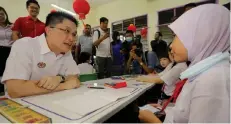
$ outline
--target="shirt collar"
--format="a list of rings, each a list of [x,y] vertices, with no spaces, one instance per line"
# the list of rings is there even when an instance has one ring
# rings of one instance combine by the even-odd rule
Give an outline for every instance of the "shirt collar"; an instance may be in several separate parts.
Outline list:
[[[100,28],[99,26],[99,31],[101,32],[105,32]]]
[[[0,28],[5,28],[3,29],[11,28],[13,26],[9,24],[8,24],[4,27],[0,26]]]
[[[30,20],[34,21],[31,16],[27,16],[27,20]],[[40,21],[37,17],[36,22],[40,22]]]
[[[51,52],[52,52],[48,46],[46,39],[45,34],[43,34],[39,36],[38,35],[38,39],[40,43],[40,47],[41,49],[40,53],[44,55],[45,54]],[[58,57],[66,56],[71,53],[69,52],[71,51],[67,52],[68,53],[58,55]]]
[[[40,36],[39,36],[38,40],[39,39],[41,51],[40,52],[41,54],[45,54],[51,52],[50,48],[48,46],[45,36],[45,34],[43,34]]]

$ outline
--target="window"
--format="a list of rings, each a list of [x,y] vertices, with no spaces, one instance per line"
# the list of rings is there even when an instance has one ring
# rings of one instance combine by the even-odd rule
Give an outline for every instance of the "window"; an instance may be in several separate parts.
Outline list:
[[[135,18],[135,24],[138,29],[145,27],[147,27],[147,15],[143,15],[145,16],[140,16]]]
[[[131,18],[116,22],[112,23],[112,32],[117,31],[121,33],[125,33],[127,29],[130,24],[134,24],[137,28],[137,31],[141,30],[143,27],[147,27],[147,15],[142,15],[144,16],[140,16],[132,18]]]
[[[125,38],[124,37],[124,33],[125,33],[127,29],[130,24],[134,24],[136,26],[137,30],[135,33],[136,35],[140,35],[140,32],[142,28],[147,27],[148,27],[147,19],[147,15],[143,15],[141,16],[140,16],[132,18],[127,19],[120,21],[119,21],[112,23],[112,34],[114,31],[118,31],[119,32],[121,36],[120,37],[120,38],[123,42]],[[143,47],[144,51],[148,50],[148,45],[147,38],[143,38],[142,37],[141,42],[143,45]]]

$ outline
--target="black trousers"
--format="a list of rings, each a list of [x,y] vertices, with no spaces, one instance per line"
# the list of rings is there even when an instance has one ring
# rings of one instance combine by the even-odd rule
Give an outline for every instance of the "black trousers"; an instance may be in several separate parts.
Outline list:
[[[0,46],[0,76],[1,78],[3,74],[5,69],[6,63],[6,61],[10,53],[11,48],[9,47]],[[0,83],[0,96],[3,95],[4,95],[4,85]]]
[[[107,78],[111,76],[112,61],[112,58],[110,57],[96,57],[96,61],[98,68],[98,79],[100,79]]]
[[[6,61],[10,53],[11,48],[9,47],[0,46],[0,76],[2,76],[5,69],[6,63]]]

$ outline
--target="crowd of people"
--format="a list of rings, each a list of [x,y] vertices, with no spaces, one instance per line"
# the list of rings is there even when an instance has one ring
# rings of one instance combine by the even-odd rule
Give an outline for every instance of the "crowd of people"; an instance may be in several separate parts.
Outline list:
[[[162,39],[163,36],[161,32],[156,32],[154,38],[150,43],[152,50],[145,54],[141,41],[141,37],[136,35],[133,31],[127,30],[124,35],[125,39],[123,43],[119,32],[115,32],[111,35],[108,26],[109,19],[103,17],[99,19],[100,27],[92,32],[90,24],[86,24],[82,35],[78,37],[77,32],[78,22],[75,17],[63,12],[52,12],[47,15],[45,24],[37,18],[40,10],[39,3],[35,0],[27,0],[26,5],[29,15],[25,17],[19,17],[13,24],[9,21],[7,13],[3,7],[0,7],[0,72],[1,82],[5,85],[8,95],[13,98],[44,94],[81,87],[78,75],[98,73],[98,79],[108,78],[115,75],[118,76],[128,74],[138,74],[137,81],[156,84],[153,89],[155,92],[146,93],[144,98],[152,107],[162,107],[163,110],[157,113],[153,113],[147,110],[139,110],[137,117],[141,122],[160,123],[165,122],[174,123],[203,122],[230,122],[229,108],[230,104],[230,77],[229,73],[230,64],[229,60],[230,38],[229,10],[222,6],[215,4],[210,4],[197,6],[193,3],[185,5],[185,13],[178,18],[174,18],[169,27],[173,32],[175,37],[172,43],[168,44]],[[164,109],[169,103],[170,102],[176,103],[171,113],[164,113]],[[159,102],[148,100],[149,96],[157,98]]]

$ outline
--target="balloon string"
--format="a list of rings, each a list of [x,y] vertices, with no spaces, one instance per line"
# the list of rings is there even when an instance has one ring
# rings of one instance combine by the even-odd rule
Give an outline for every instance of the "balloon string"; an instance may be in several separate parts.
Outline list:
[[[82,23],[85,29],[85,24],[83,20],[81,18]]]

